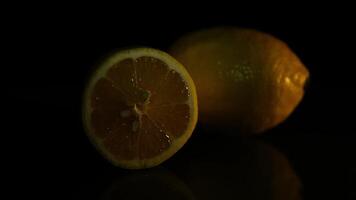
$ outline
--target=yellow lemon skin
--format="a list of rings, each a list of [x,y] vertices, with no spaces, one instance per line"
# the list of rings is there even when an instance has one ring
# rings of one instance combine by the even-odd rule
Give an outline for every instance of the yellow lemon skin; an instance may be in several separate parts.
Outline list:
[[[305,83],[309,76],[308,70],[292,50],[282,41],[270,35],[255,30],[231,27],[218,27],[191,33],[174,42],[169,53],[185,66],[195,82],[200,110],[199,115],[200,123],[222,127],[236,127],[242,133],[259,133],[278,125],[290,115],[303,98]]]

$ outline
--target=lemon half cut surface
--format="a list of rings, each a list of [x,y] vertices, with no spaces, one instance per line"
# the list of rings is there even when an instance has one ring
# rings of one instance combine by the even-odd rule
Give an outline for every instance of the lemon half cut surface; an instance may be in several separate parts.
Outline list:
[[[197,122],[198,107],[195,86],[190,76],[182,65],[172,57],[162,51],[150,48],[134,48],[120,51],[110,56],[100,64],[90,79],[84,94],[83,109],[83,119],[86,132],[91,141],[104,156],[115,165],[130,169],[139,169],[152,167],[160,164],[172,156],[184,145],[191,135]]]

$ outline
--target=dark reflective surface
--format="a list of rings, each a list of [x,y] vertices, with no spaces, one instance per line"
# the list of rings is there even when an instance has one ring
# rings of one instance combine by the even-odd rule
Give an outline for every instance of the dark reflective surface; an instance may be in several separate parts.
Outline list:
[[[228,13],[226,4],[217,15],[214,2],[213,12],[199,13],[195,10],[191,13],[180,10],[175,13],[169,8],[169,13],[162,14],[162,8],[154,12],[148,8],[145,15],[136,13],[137,6],[120,8],[115,12],[105,12],[105,19],[97,20],[98,14],[91,20],[76,21],[70,16],[65,20],[63,14],[57,16],[41,15],[37,18],[31,18],[35,11],[29,8],[30,14],[19,18],[24,21],[9,24],[12,28],[2,28],[15,39],[4,37],[10,44],[4,47],[7,53],[14,53],[14,56],[3,56],[10,59],[10,64],[4,64],[2,73],[5,89],[1,97],[8,101],[1,105],[5,111],[2,132],[2,143],[6,160],[2,159],[3,171],[9,178],[3,180],[5,186],[12,186],[11,199],[37,199],[41,197],[45,199],[129,199],[134,197],[144,199],[163,199],[169,196],[185,199],[317,199],[356,200],[356,171],[355,86],[353,34],[351,29],[354,23],[353,12],[341,10],[336,15],[337,7],[333,3],[328,10],[318,4],[317,9],[310,8],[309,2],[303,9],[290,9],[297,4],[281,9],[271,10],[261,6],[265,13],[239,6],[232,6]],[[209,127],[197,126],[192,139],[173,157],[156,169],[139,171],[128,171],[114,167],[98,154],[89,142],[83,130],[81,120],[81,97],[87,76],[93,65],[102,57],[115,49],[130,46],[148,46],[166,50],[178,38],[184,34],[203,28],[222,25],[240,26],[257,29],[274,35],[287,43],[309,69],[311,74],[309,86],[302,102],[286,121],[261,136],[244,139],[238,138],[233,130],[213,130]],[[16,198],[17,194],[26,198]],[[127,16],[124,10],[130,11]]]

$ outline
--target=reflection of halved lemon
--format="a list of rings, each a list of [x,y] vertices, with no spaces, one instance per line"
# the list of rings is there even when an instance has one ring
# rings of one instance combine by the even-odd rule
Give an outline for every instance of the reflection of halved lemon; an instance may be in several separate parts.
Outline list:
[[[169,171],[162,168],[157,169],[141,171],[132,173],[129,173],[125,176],[121,176],[117,177],[115,181],[111,185],[103,195],[101,199],[104,200],[108,200],[147,199],[153,199],[158,200],[162,199],[167,200],[191,200],[195,199],[192,192],[185,184],[185,183]]]
[[[207,30],[199,31],[188,35],[177,41],[171,48],[171,54],[184,65],[196,84],[199,103],[199,120],[208,124],[213,124],[224,127],[233,125],[246,132],[260,132],[275,126],[288,117],[302,99],[304,92],[303,87],[309,75],[308,71],[298,58],[285,43],[270,35],[249,29],[227,28],[215,28]]]
[[[191,135],[197,120],[197,98],[194,83],[182,65],[166,53],[148,48],[139,48],[121,51],[109,57],[92,76],[84,96],[83,118],[86,131],[90,139],[105,156],[113,163],[124,168],[136,169],[156,166],[170,157],[181,148]]]

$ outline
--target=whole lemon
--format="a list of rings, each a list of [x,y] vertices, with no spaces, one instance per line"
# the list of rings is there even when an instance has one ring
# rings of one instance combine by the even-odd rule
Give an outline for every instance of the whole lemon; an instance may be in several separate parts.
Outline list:
[[[170,53],[187,68],[195,83],[198,95],[199,113],[199,120],[204,124],[216,125],[222,127],[237,127],[241,133],[257,133],[262,132],[279,124],[289,116],[301,100],[304,94],[304,84],[309,76],[309,72],[300,60],[284,42],[268,34],[254,30],[230,27],[217,27],[188,34],[177,41],[171,48]]]

